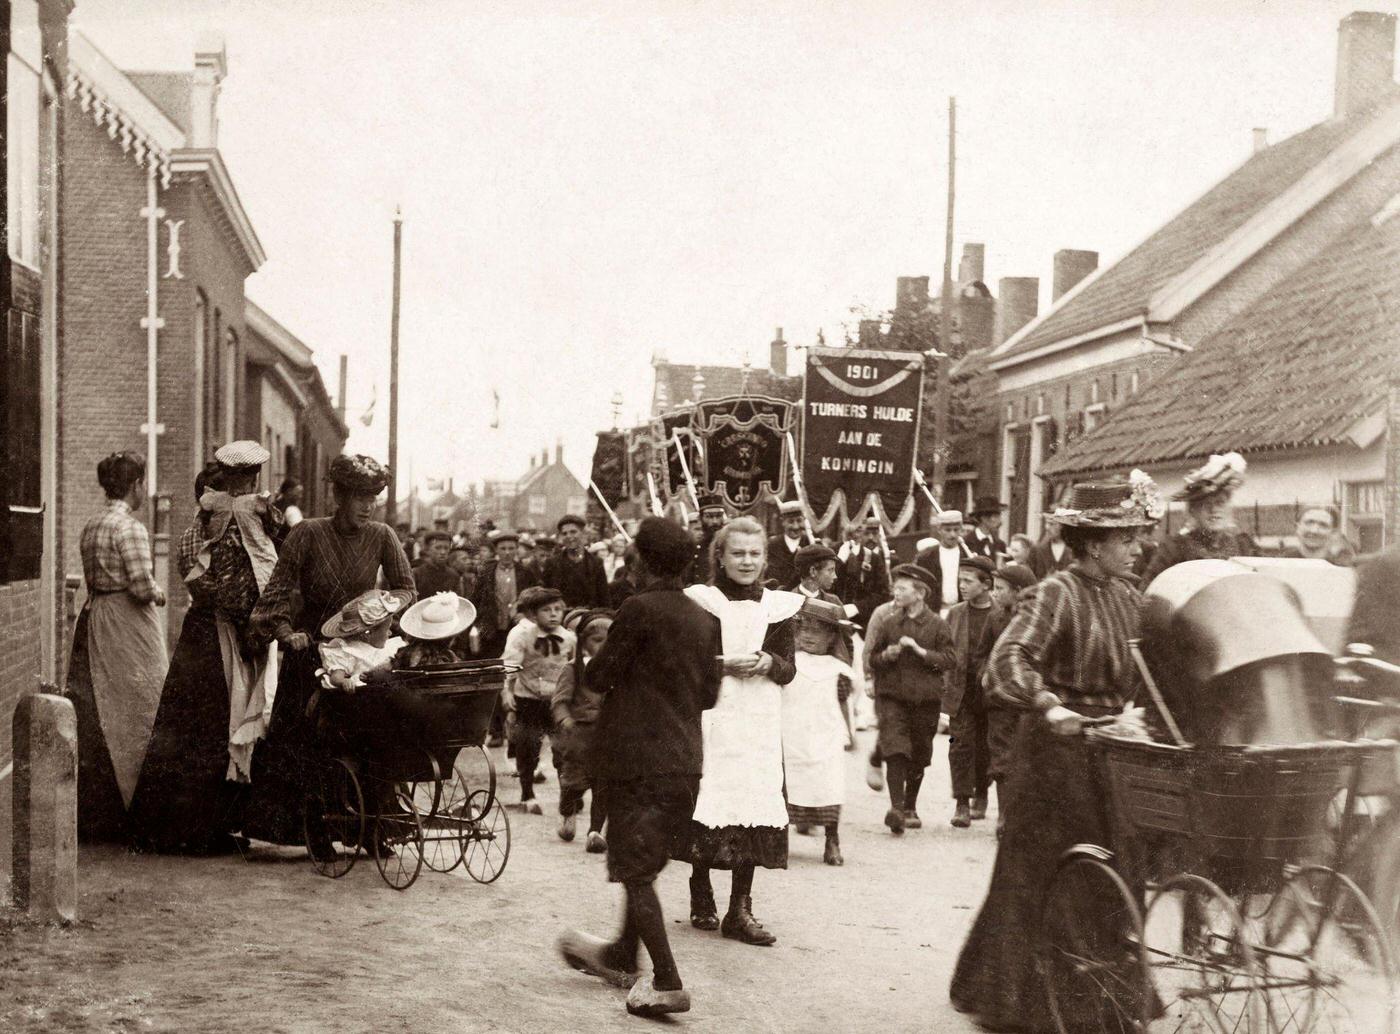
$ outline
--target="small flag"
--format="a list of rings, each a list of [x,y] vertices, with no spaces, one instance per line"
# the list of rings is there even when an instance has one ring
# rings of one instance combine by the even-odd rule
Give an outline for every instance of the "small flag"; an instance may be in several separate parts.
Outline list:
[[[497,389],[492,388],[493,406],[493,415],[490,426],[493,429],[498,429],[500,425],[500,397]]]
[[[375,404],[377,400],[377,385],[372,385],[372,395],[370,403],[359,419],[363,426],[367,427],[371,426],[373,420]]]

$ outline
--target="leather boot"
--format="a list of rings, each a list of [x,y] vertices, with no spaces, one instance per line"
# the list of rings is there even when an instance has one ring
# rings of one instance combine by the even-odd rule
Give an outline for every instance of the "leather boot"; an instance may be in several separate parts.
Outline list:
[[[966,828],[971,826],[971,814],[968,802],[966,798],[961,798],[957,800],[954,815],[951,820],[951,825],[957,828]]]
[[[825,843],[823,860],[825,864],[833,866],[842,866],[844,862],[840,849],[838,836],[834,833],[827,835]]]
[[[744,896],[731,901],[730,907],[721,924],[720,929],[724,937],[737,940],[747,944],[762,946],[769,946],[776,942],[776,936],[764,928],[752,915],[750,896]]]
[[[708,891],[698,894],[692,890],[691,896],[690,919],[691,925],[697,929],[711,931],[718,929],[720,924],[716,906],[712,891]]]
[[[985,819],[987,814],[988,800],[987,795],[984,793],[978,795],[973,798],[970,809],[970,818],[975,821]]]

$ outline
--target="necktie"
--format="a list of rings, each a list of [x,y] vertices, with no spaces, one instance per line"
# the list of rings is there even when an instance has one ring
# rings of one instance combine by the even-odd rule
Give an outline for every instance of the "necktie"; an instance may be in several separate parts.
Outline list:
[[[535,646],[536,651],[543,656],[559,655],[562,637],[555,634],[541,634],[537,639]]]

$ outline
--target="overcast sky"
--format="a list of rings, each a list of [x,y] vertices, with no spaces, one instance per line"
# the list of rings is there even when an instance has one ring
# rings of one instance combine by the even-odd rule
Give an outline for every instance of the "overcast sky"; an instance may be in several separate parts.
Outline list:
[[[653,352],[684,362],[764,363],[775,326],[796,344],[839,340],[852,306],[890,307],[897,275],[941,276],[948,96],[958,97],[957,240],[987,243],[987,277],[1039,275],[1046,305],[1052,253],[1062,247],[1095,249],[1111,261],[1248,157],[1252,127],[1267,127],[1274,142],[1330,115],[1337,20],[1359,4],[1314,0],[1113,0],[695,3],[486,3],[435,0],[78,0],[73,19],[122,68],[189,69],[200,30],[223,31],[230,63],[220,102],[222,151],[269,260],[247,283],[248,294],[313,347],[333,393],[339,353],[350,355],[351,448],[385,454],[392,220],[395,204],[404,206],[400,473],[474,480],[520,476],[531,454],[562,439],[571,468],[586,478],[594,431],[611,425],[611,396],[622,392],[624,424],[647,412]],[[377,390],[376,418],[368,430],[355,419]],[[500,430],[490,429],[493,387],[502,395]]]

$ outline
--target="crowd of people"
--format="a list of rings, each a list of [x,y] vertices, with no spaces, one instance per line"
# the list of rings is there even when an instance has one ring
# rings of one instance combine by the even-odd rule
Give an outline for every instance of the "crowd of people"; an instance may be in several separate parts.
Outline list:
[[[911,563],[892,558],[876,517],[827,540],[813,535],[801,502],[781,503],[778,534],[706,495],[689,527],[655,516],[590,544],[584,518],[564,516],[552,538],[493,528],[479,543],[443,529],[401,536],[375,516],[390,472],[368,456],[341,456],[331,464],[332,514],[304,517],[295,483],[271,498],[257,489],[267,451],[252,441],[223,446],[193,485],[200,512],[174,553],[191,600],[173,653],[167,658],[149,538],[135,514],[146,494],[141,457],[114,453],[97,468],[108,502],[80,537],[88,596],[75,631],[67,691],[77,710],[80,745],[80,836],[126,842],[141,851],[210,854],[242,848],[249,839],[335,850],[303,805],[320,753],[315,716],[321,693],[363,690],[392,668],[500,657],[510,670],[487,741],[513,758],[523,814],[543,814],[535,794],[547,741],[559,784],[558,837],[573,842],[588,797],[586,851],[607,854],[608,876],[627,891],[621,933],[610,941],[571,931],[558,944],[568,964],[629,989],[628,1010],[648,1016],[689,1009],[689,999],[670,949],[654,880],[670,859],[690,865],[690,924],[749,945],[772,946],[778,935],[754,915],[756,873],[787,868],[789,828],[825,835],[823,862],[843,866],[840,823],[860,697],[873,697],[878,732],[865,782],[890,798],[884,821],[892,837],[920,827],[920,794],[942,723],[950,731],[951,826],[963,830],[986,818],[996,789],[999,848],[988,897],[964,948],[951,986],[954,1004],[991,1025],[1048,1025],[1030,951],[1034,903],[1056,856],[1075,841],[1104,842],[1077,735],[1084,719],[1120,710],[1141,677],[1126,651],[1138,628],[1139,586],[1180,561],[1258,552],[1230,518],[1230,499],[1245,474],[1238,455],[1215,457],[1185,480],[1186,526],[1160,541],[1150,536],[1161,512],[1150,478],[1077,485],[1064,506],[1046,515],[1046,538],[1000,540],[1002,506],[980,499],[969,516],[945,509]],[[1302,512],[1296,555],[1350,562],[1327,509]],[[729,899],[720,913],[712,871],[729,871]],[[653,964],[651,979],[637,979],[640,945]]]

